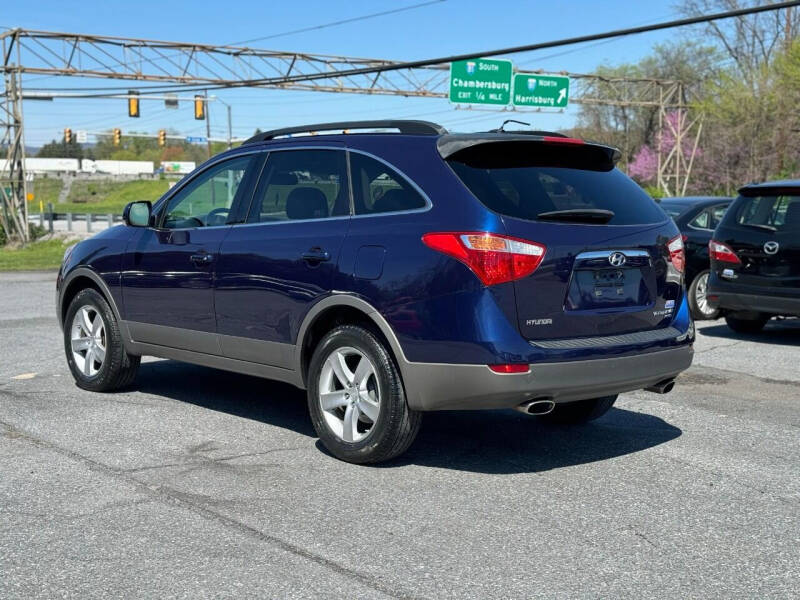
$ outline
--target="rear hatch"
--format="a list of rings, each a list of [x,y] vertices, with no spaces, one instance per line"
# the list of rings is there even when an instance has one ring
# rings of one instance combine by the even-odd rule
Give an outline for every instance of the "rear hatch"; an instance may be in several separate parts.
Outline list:
[[[714,240],[723,244],[733,251],[735,258],[723,253],[721,257],[727,260],[715,260],[715,268],[723,280],[734,280],[738,285],[751,286],[753,293],[768,293],[791,296],[800,294],[800,188],[780,188],[754,187],[744,189],[715,232]]]
[[[558,137],[471,145],[447,157],[450,165],[469,190],[490,209],[501,215],[508,235],[546,246],[545,257],[535,272],[514,282],[517,312],[513,315],[523,336],[532,341],[581,337],[614,335],[668,327],[680,302],[682,283],[682,242],[675,224],[638,185],[614,167],[615,151],[607,147]]]

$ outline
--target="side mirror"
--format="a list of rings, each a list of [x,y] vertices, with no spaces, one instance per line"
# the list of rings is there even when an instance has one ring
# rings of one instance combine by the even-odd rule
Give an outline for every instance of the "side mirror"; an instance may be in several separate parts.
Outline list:
[[[127,226],[138,227],[146,227],[151,225],[151,219],[152,205],[150,201],[138,201],[127,204],[123,212],[123,221]]]

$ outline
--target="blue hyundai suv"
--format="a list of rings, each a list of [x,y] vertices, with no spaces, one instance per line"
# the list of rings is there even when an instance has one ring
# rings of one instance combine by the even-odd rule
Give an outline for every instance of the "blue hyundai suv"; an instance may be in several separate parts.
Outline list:
[[[585,422],[605,414],[621,392],[644,388],[664,394],[692,361],[694,330],[684,290],[685,259],[681,237],[674,223],[635,183],[614,166],[620,155],[614,148],[544,132],[449,133],[436,124],[419,121],[362,121],[283,129],[258,134],[240,146],[210,159],[154,203],[136,202],[126,206],[123,225],[105,231],[67,250],[57,280],[57,311],[63,330],[67,362],[79,387],[105,392],[132,384],[142,356],[151,355],[284,381],[307,390],[309,412],[320,439],[335,457],[357,463],[383,462],[404,452],[416,436],[425,410],[514,408],[560,424]]]

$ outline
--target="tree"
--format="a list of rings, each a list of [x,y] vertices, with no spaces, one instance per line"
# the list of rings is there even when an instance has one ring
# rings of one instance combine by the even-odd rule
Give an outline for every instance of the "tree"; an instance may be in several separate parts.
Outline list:
[[[706,81],[715,77],[719,71],[717,64],[720,56],[717,50],[699,41],[677,41],[654,46],[652,54],[635,64],[626,64],[615,66],[602,65],[592,73],[601,79],[591,81],[584,90],[584,95],[621,101],[627,99],[627,89],[619,83],[619,78],[679,81],[683,83],[684,102],[698,93]],[[659,119],[657,106],[622,106],[611,104],[583,104],[580,108],[577,127],[572,131],[575,135],[608,143],[620,149],[622,153],[621,167],[625,168],[630,163],[643,145],[655,147]]]
[[[800,12],[789,8],[779,11],[769,11],[756,14],[741,16],[700,25],[708,36],[733,60],[735,70],[751,84],[758,83],[753,79],[761,67],[771,64],[777,54],[788,47],[800,30]],[[688,17],[769,4],[771,0],[683,0],[679,5],[679,10]]]
[[[63,139],[61,140],[53,140],[41,147],[36,156],[43,158],[75,158],[79,159],[84,158],[84,151],[80,144],[77,143],[74,136],[68,145]]]

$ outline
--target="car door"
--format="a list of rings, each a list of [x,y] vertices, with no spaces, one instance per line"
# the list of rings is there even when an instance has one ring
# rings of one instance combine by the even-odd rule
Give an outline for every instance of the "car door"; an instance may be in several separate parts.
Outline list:
[[[155,218],[155,227],[139,229],[129,242],[122,270],[122,282],[124,309],[131,335],[135,341],[219,355],[214,308],[213,284],[220,245],[230,230],[229,221],[236,218],[235,210],[243,203],[249,204],[253,189],[252,180],[256,175],[261,155],[252,153],[218,161],[191,178],[161,204]]]
[[[217,321],[223,356],[286,368],[291,368],[298,331],[304,317],[313,304],[330,292],[342,243],[347,233],[350,216],[350,198],[344,149],[324,149],[288,149],[273,151],[268,156],[252,201],[246,223],[234,226],[222,244],[217,272],[215,299]]]

